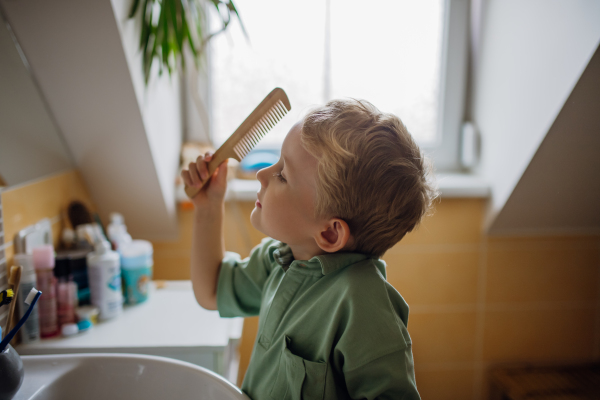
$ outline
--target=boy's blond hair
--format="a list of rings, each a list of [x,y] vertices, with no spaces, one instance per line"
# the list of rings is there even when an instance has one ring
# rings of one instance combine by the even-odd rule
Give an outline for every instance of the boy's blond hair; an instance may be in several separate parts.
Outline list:
[[[366,100],[332,100],[324,106],[311,110],[303,120],[301,139],[305,148],[318,159],[317,197],[315,210],[317,218],[339,217],[348,223],[354,242],[351,250],[380,257],[416,226],[429,209],[438,192],[429,181],[430,165],[400,119],[393,114],[383,113]]]

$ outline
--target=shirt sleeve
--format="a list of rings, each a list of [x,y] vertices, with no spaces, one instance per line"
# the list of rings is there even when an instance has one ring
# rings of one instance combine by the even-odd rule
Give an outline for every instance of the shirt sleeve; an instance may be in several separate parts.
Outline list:
[[[245,317],[259,315],[264,284],[267,280],[273,267],[271,259],[278,242],[270,238],[266,238],[252,250],[250,256],[242,260],[238,254],[228,251],[221,263],[217,287],[217,308],[221,317]]]
[[[382,356],[368,363],[350,371],[345,371],[344,375],[348,391],[353,399],[402,400],[419,400],[420,396],[418,393],[414,376],[414,367],[412,355],[412,348],[410,345],[404,349]]]

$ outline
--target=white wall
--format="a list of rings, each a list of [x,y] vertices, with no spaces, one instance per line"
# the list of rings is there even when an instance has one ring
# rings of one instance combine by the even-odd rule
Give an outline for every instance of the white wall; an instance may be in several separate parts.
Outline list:
[[[139,89],[139,78],[128,39],[123,40],[118,26],[127,23],[114,18],[123,11],[106,1],[86,0],[38,0],[18,1],[0,0],[14,29],[53,114],[67,142],[76,164],[104,221],[112,210],[122,213],[133,237],[152,239],[174,237],[177,233],[173,193],[175,162],[179,151],[180,135],[180,119],[176,111],[178,98],[177,87],[161,83],[145,92]],[[125,38],[132,33],[125,28],[123,32]],[[114,4],[123,5],[130,2],[123,0]]]
[[[482,164],[479,172],[491,183],[492,199],[486,226],[490,226],[507,201],[589,61],[600,41],[600,2],[596,0],[490,0],[483,3],[479,57],[473,85],[474,90],[472,108],[473,118],[482,135]]]

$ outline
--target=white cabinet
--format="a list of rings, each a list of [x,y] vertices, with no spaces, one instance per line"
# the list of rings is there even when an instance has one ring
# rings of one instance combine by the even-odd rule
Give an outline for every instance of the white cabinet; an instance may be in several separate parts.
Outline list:
[[[89,331],[70,337],[60,337],[49,339],[44,339],[37,343],[19,345],[16,349],[21,355],[61,354],[76,353],[121,353],[144,354],[167,357],[189,362],[209,369],[236,383],[238,362],[237,347],[242,333],[243,318],[221,318],[217,311],[209,311],[202,308],[196,302],[190,281],[167,281],[159,285],[153,283],[148,300],[144,303],[133,306],[125,306],[122,314],[114,319],[98,323]]]

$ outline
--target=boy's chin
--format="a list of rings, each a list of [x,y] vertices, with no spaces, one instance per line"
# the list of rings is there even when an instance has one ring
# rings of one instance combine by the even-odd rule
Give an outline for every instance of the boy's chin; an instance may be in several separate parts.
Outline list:
[[[252,211],[250,217],[250,221],[252,226],[260,232],[266,235],[267,235],[262,229],[260,222],[260,218],[258,214],[261,211],[259,211],[256,206]]]
[[[272,235],[272,231],[271,234],[268,229],[264,229],[266,228],[261,224],[260,217],[260,210],[255,207],[253,211],[251,212],[250,219],[251,225],[257,230],[263,234],[267,236],[275,239],[276,238]]]

